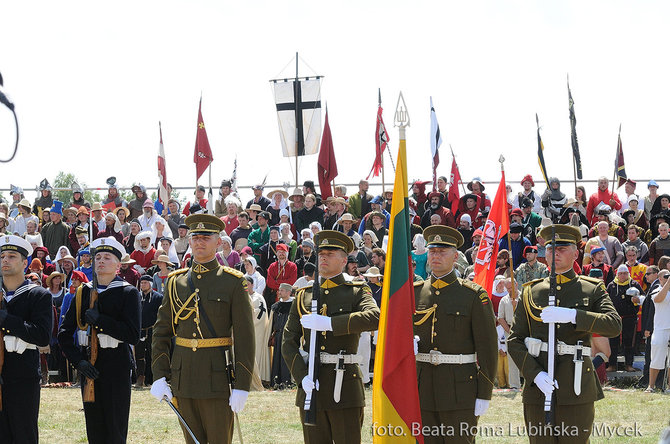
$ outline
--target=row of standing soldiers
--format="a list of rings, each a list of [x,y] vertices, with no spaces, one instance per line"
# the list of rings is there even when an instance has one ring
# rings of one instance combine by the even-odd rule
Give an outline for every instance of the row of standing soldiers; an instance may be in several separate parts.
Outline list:
[[[153,394],[159,400],[167,399],[175,405],[199,442],[232,442],[234,416],[244,408],[254,375],[255,345],[251,307],[242,273],[219,265],[214,257],[223,223],[212,215],[191,215],[188,219],[193,266],[172,273],[153,330],[152,348]],[[431,278],[415,284],[415,346],[419,396],[424,430],[456,430],[456,437],[431,433],[424,435],[424,442],[475,441],[462,425],[474,425],[490,406],[497,356],[497,338],[492,304],[483,288],[456,276],[453,266],[463,239],[456,229],[437,225],[425,229]],[[610,337],[620,334],[621,322],[601,282],[574,274],[572,267],[581,233],[569,226],[555,226],[555,240],[548,245],[556,251],[557,294],[555,307],[548,307],[549,278],[525,284],[507,349],[526,380],[523,393],[525,424],[541,427],[545,422],[541,407],[547,394],[556,393],[555,422],[578,428],[571,442],[588,442],[594,415],[594,401],[604,397],[587,352],[592,333]],[[306,443],[360,443],[365,399],[356,353],[360,332],[377,330],[380,313],[367,284],[345,280],[342,271],[353,247],[351,239],[339,232],[323,231],[316,236],[321,294],[317,315],[310,313],[312,287],[301,289],[294,300],[283,335],[282,354],[298,386],[297,401]],[[112,238],[95,241],[97,286],[81,286],[57,337],[69,361],[78,366],[84,388],[88,379],[94,381],[95,402],[84,402],[88,440],[93,443],[118,443],[126,441],[130,402],[131,347],[140,341],[140,295],[136,288],[123,283],[115,274],[124,248]],[[4,236],[0,241],[2,270],[4,277],[0,329],[8,346],[4,356],[0,442],[37,442],[37,417],[39,405],[39,357],[36,347],[48,344],[52,302],[47,291],[23,281],[23,268],[31,246],[17,236]],[[319,332],[321,366],[317,385],[307,377],[306,352],[309,348],[311,328]],[[559,345],[554,382],[548,379],[546,345],[549,321],[555,323]],[[306,395],[314,388],[320,392],[315,426],[305,425],[303,408]],[[95,330],[98,342],[97,359],[91,364],[89,344]],[[556,442],[567,437],[530,436],[531,442]],[[336,377],[336,360],[344,360],[344,377]],[[185,441],[194,442],[183,423]],[[575,359],[577,346],[583,357],[578,365]],[[235,367],[235,378],[226,370]],[[90,304],[96,292],[97,302]]]

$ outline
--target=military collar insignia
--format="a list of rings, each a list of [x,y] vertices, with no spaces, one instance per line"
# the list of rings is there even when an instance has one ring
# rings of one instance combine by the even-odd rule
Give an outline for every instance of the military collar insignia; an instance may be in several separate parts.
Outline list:
[[[326,279],[325,281],[321,283],[321,288],[327,289],[334,288],[338,286],[338,284],[329,279]]]
[[[205,273],[211,270],[207,268],[206,267],[199,263],[194,263],[194,264],[192,267],[193,272],[198,273]]]

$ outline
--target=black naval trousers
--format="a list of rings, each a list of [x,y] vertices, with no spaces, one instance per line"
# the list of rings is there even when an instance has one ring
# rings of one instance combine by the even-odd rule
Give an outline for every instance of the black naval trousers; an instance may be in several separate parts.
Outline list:
[[[83,403],[85,413],[87,437],[90,444],[121,444],[126,442],[127,436],[131,397],[131,371],[122,372],[117,369],[107,372],[96,364],[101,376],[94,381],[95,391],[95,403]],[[85,377],[81,377],[82,397],[85,384]]]
[[[2,387],[2,400],[3,408],[0,414],[0,444],[26,444],[38,442],[38,418],[36,413],[39,409],[40,397],[40,379],[30,378],[32,379],[4,380]]]

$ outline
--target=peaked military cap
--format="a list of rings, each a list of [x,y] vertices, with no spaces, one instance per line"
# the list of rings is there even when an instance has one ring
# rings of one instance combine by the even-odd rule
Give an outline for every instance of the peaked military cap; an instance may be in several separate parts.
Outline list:
[[[461,233],[457,230],[451,227],[442,225],[430,225],[424,229],[423,234],[425,240],[426,240],[428,248],[433,247],[449,247],[460,248],[464,243],[464,239]]]
[[[332,230],[321,230],[315,236],[315,242],[319,249],[339,249],[348,254],[352,252],[354,248],[353,240],[348,236],[341,232]]]
[[[25,257],[31,256],[33,252],[33,248],[29,242],[23,238],[15,235],[4,235],[0,240],[0,251],[13,251],[17,252],[21,254]]]
[[[555,224],[544,227],[539,234],[545,240],[547,245],[552,244],[553,235],[551,230],[555,230],[555,235],[556,245],[575,245],[582,241],[581,231],[576,227],[568,225],[559,224]]]
[[[192,234],[218,234],[225,229],[224,222],[215,216],[210,214],[192,214],[186,218],[184,222],[189,228],[189,232]]]
[[[102,238],[95,239],[91,244],[91,249],[94,249],[95,253],[105,252],[110,253],[117,257],[120,261],[126,253],[125,247],[113,237],[106,237]]]

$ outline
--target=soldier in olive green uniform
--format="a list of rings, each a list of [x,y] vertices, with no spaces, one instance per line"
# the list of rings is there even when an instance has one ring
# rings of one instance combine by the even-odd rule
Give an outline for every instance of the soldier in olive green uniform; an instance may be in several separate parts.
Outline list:
[[[424,443],[463,442],[475,442],[474,430],[479,416],[485,413],[492,395],[493,381],[497,366],[497,336],[495,326],[495,318],[489,297],[482,287],[456,275],[454,264],[458,257],[458,249],[463,243],[463,236],[456,230],[448,226],[436,225],[425,228],[424,235],[428,249],[428,262],[432,271],[430,278],[415,284],[415,306],[414,325],[418,386],[423,428],[429,427],[429,433],[424,435]]]
[[[318,248],[319,272],[321,285],[318,314],[311,314],[312,286],[300,289],[292,305],[282,341],[282,354],[295,381],[299,383],[296,404],[300,409],[304,440],[308,444],[322,443],[351,444],[360,442],[365,402],[359,357],[356,353],[358,348],[360,332],[377,330],[380,312],[372,296],[370,288],[364,283],[345,280],[342,273],[347,262],[347,256],[354,248],[351,238],[340,232],[325,230],[318,233],[314,239]],[[313,381],[308,376],[308,366],[303,356],[309,349],[312,328],[320,332],[318,351],[320,355],[321,365],[318,371],[316,426],[304,425],[304,407],[306,392],[314,389]],[[335,364],[342,357],[345,371],[336,378]]]
[[[233,414],[242,410],[250,387],[255,356],[254,328],[251,308],[242,273],[231,268],[220,266],[215,257],[216,249],[220,242],[219,234],[224,228],[224,223],[213,215],[197,214],[188,217],[185,222],[189,227],[189,244],[193,252],[193,262],[191,268],[178,270],[170,274],[154,330],[152,346],[154,383],[150,392],[159,399],[175,397],[181,414],[201,443],[231,443],[233,434]],[[234,353],[236,380],[231,394],[226,369],[225,350],[233,347],[232,332],[235,336]],[[172,355],[170,351],[172,338],[176,338]],[[184,430],[185,441],[192,442],[188,433]]]
[[[547,259],[551,261],[553,247],[555,251],[555,267],[557,275],[556,306],[547,307],[551,278],[538,279],[524,284],[521,301],[515,312],[514,321],[508,343],[508,352],[520,370],[525,380],[523,391],[524,416],[530,443],[588,443],[594,418],[594,401],[602,399],[603,394],[590,357],[590,340],[593,333],[608,337],[617,336],[621,330],[621,319],[615,309],[601,280],[577,275],[573,269],[573,263],[578,257],[577,243],[581,241],[581,234],[577,228],[564,225],[554,225],[556,242],[552,242],[552,227],[546,227],[539,233],[547,242]],[[548,323],[555,323],[555,335],[557,341],[555,363],[555,380],[551,382],[547,372]],[[543,407],[546,396],[556,390],[554,420],[550,427],[545,427],[545,415]]]

